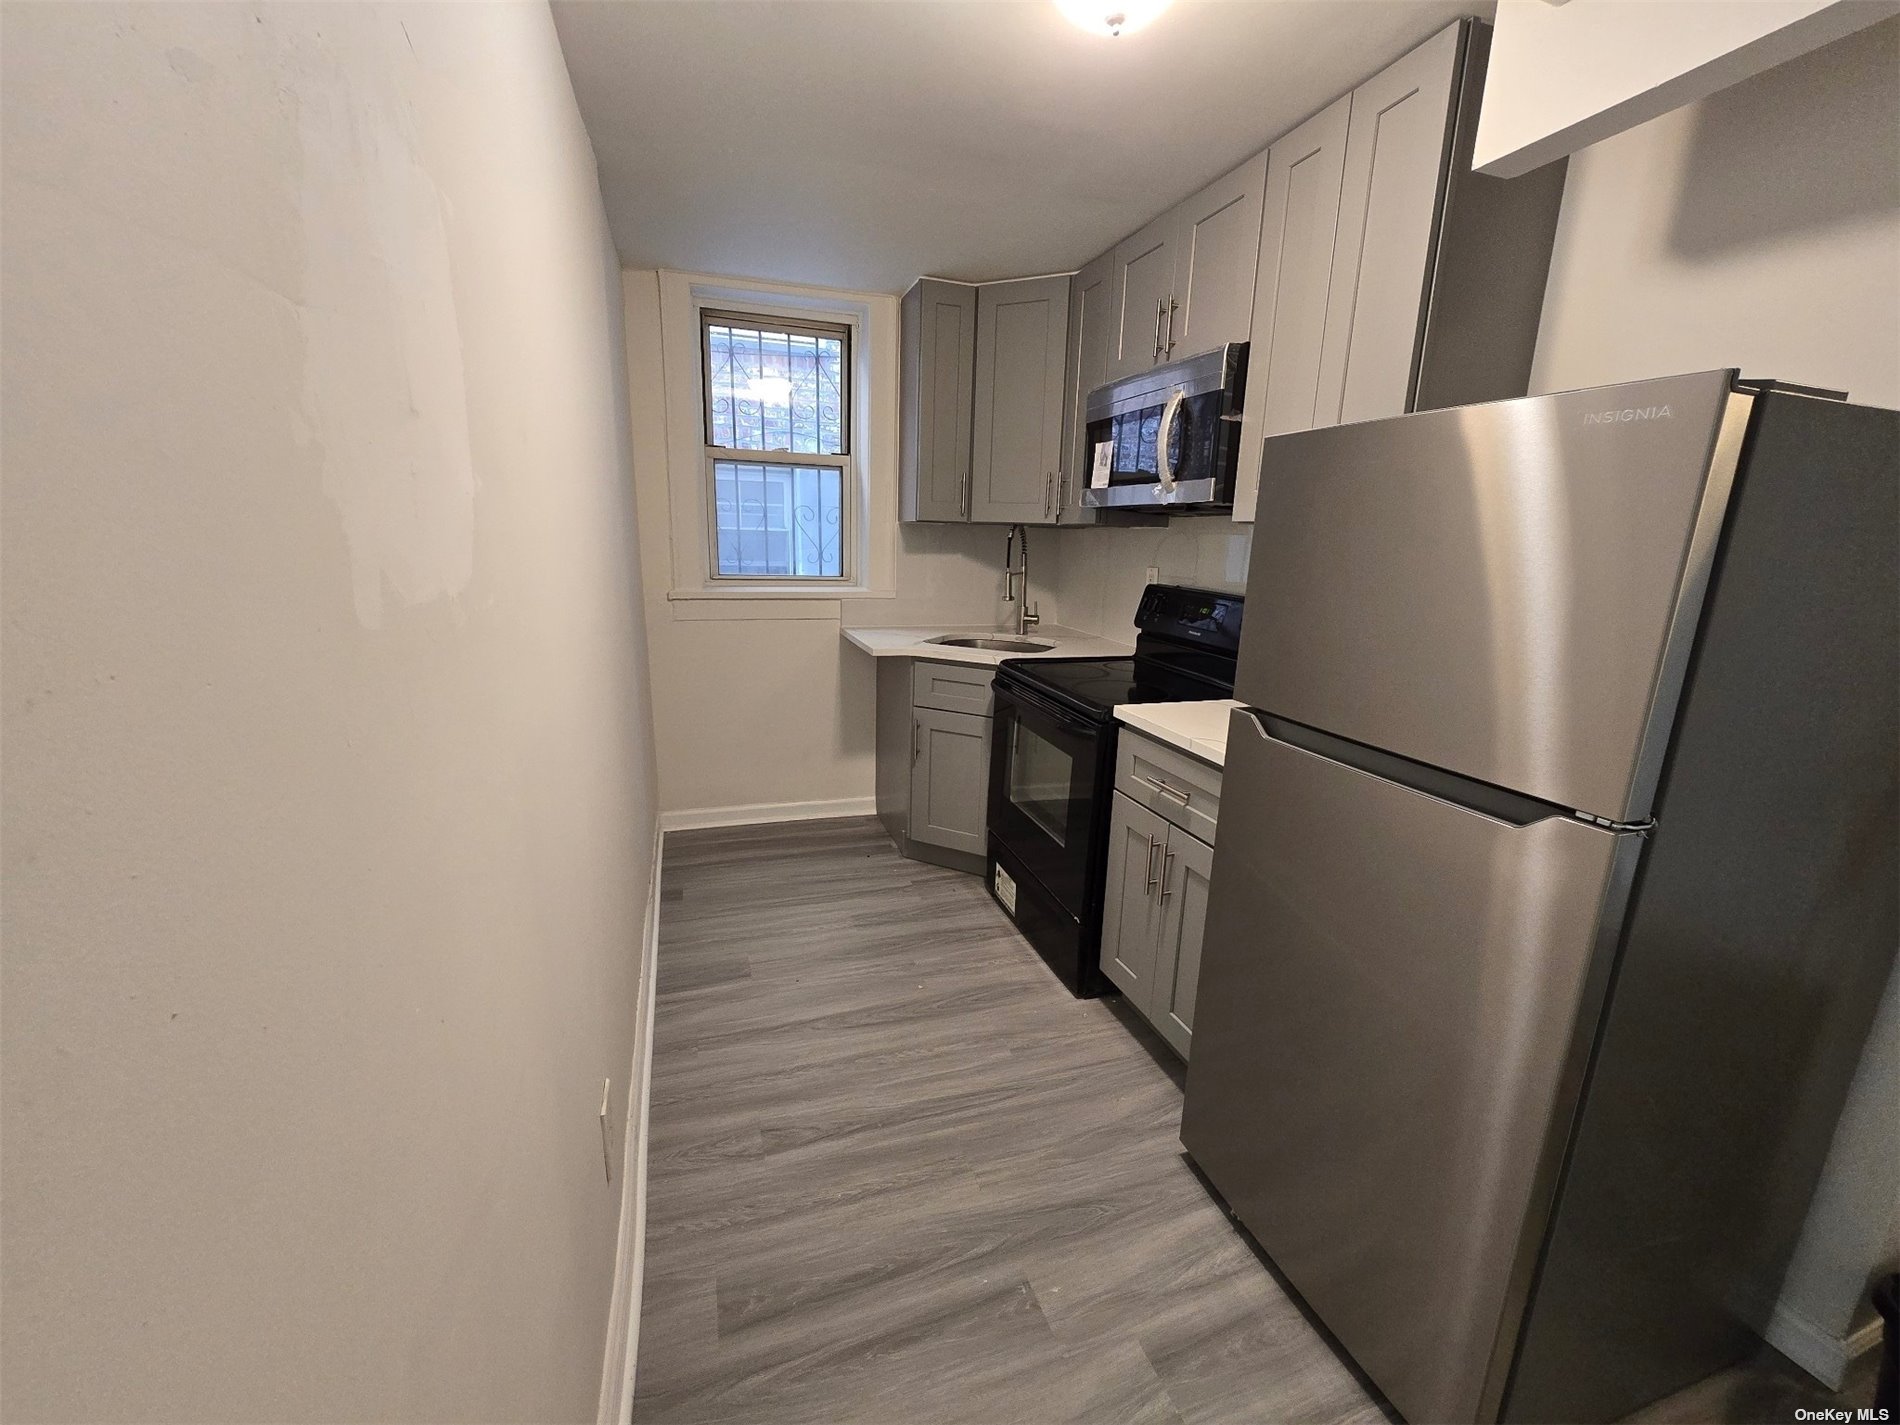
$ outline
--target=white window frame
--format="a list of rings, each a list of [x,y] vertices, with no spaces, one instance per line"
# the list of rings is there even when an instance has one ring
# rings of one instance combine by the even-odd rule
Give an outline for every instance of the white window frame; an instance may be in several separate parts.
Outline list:
[[[894,597],[897,494],[897,393],[898,299],[895,295],[809,287],[663,270],[658,273],[660,293],[660,377],[665,388],[670,589],[676,618],[836,617],[841,600]],[[841,550],[842,578],[718,575],[715,492],[707,427],[703,311],[847,327],[850,332],[849,460],[841,521],[850,527]],[[753,463],[830,463],[840,458],[742,451],[730,457]]]
[[[833,590],[855,586],[856,529],[860,521],[853,424],[858,403],[858,374],[855,367],[858,323],[829,320],[815,312],[769,311],[756,304],[741,309],[720,307],[705,301],[695,301],[695,315],[699,338],[698,379],[704,448],[703,475],[707,510],[706,519],[708,580],[716,585],[771,590],[788,584]],[[845,349],[842,436],[844,451],[838,454],[716,446],[712,441],[712,394],[707,385],[710,369],[709,325],[721,319],[737,326],[750,322],[765,328],[842,335]],[[836,575],[733,575],[719,569],[716,465],[721,462],[837,469],[840,473],[840,573]]]

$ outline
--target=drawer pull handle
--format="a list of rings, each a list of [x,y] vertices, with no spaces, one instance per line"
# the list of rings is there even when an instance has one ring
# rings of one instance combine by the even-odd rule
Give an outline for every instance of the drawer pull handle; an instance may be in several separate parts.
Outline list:
[[[1146,778],[1136,774],[1136,780],[1158,793],[1177,800],[1184,809],[1190,804],[1191,798],[1190,794],[1175,788],[1169,784],[1155,779]]]

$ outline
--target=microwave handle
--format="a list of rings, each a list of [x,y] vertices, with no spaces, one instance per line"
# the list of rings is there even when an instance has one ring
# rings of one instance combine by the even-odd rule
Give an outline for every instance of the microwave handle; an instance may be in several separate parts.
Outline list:
[[[1177,486],[1169,455],[1170,437],[1175,419],[1185,398],[1185,389],[1176,387],[1165,404],[1156,437],[1156,455],[1159,489],[1165,495],[1171,494]]]

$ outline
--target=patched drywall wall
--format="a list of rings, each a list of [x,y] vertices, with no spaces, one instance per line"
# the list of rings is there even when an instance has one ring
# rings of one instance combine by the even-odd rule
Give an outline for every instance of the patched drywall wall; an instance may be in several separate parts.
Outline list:
[[[622,1183],[604,1181],[598,1107],[606,1078],[618,1180],[657,803],[614,259],[587,144],[548,12],[539,5],[7,4],[0,14],[4,113],[0,581],[5,817],[1,1371],[9,1420],[591,1420],[599,1400]]]

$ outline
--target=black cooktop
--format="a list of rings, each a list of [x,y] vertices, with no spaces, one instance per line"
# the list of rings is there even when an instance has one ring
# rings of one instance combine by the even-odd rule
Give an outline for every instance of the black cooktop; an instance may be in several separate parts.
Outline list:
[[[1112,720],[1115,705],[1231,698],[1244,602],[1240,595],[1156,583],[1145,591],[1134,619],[1138,632],[1134,656],[1118,658],[1003,659],[996,675],[1004,685],[1019,682],[1083,716],[1104,722]]]
[[[1034,690],[1050,694],[1073,709],[1101,719],[1111,718],[1114,706],[1135,703],[1201,700],[1231,696],[1231,690],[1147,664],[1132,657],[1104,659],[1005,659],[999,670],[1007,670],[1007,678],[1029,682]]]

